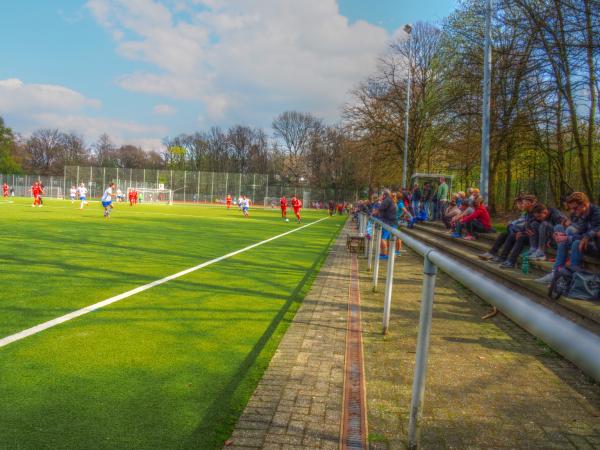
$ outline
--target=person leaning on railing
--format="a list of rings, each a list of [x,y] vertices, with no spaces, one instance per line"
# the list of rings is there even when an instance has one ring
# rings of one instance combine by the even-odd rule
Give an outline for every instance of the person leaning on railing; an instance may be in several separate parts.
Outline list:
[[[385,224],[393,228],[397,228],[396,219],[397,208],[395,203],[392,198],[390,190],[384,190],[380,200],[379,206],[373,211],[373,215],[375,216]],[[381,259],[388,259],[388,241],[391,237],[391,233],[387,230],[383,228],[382,232],[381,243],[381,250],[380,255]]]
[[[549,285],[559,269],[564,268],[570,253],[570,268],[575,271],[582,271],[583,255],[600,256],[600,248],[597,241],[600,231],[600,207],[592,204],[586,194],[581,192],[575,192],[566,199],[566,205],[570,213],[569,219],[562,225],[555,225],[553,237],[557,245],[557,256],[551,272],[535,281]]]

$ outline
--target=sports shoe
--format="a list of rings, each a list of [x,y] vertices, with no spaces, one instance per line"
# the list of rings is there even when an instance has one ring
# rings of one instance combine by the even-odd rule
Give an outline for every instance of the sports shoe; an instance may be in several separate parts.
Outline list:
[[[492,260],[495,256],[489,252],[485,252],[485,253],[478,255],[479,259],[486,261],[488,261]]]
[[[492,258],[492,262],[498,263],[502,263],[506,260],[503,257],[499,256],[495,256]]]
[[[529,254],[529,259],[532,260],[538,261],[542,261],[546,260],[546,257],[544,251],[541,249],[536,249],[530,256]]]
[[[395,251],[395,256],[401,256],[401,251]]]
[[[473,235],[469,234],[463,238],[466,240],[469,241],[475,241],[476,239]]]
[[[541,284],[550,284],[552,281],[554,277],[554,272],[550,272],[542,277],[535,280],[534,281]]]
[[[379,257],[380,260],[388,260],[388,255],[381,254]]]
[[[459,233],[455,232],[453,233],[452,233],[451,237],[454,238],[462,238],[462,235]]]
[[[510,269],[515,268],[515,263],[511,262],[507,260],[500,264],[499,267],[501,269]]]

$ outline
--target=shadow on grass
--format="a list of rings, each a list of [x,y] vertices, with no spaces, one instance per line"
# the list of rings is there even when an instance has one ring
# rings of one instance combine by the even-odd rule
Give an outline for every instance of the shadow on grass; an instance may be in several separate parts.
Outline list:
[[[196,428],[185,444],[185,448],[222,448],[224,442],[230,435],[238,419],[267,367],[274,352],[281,338],[292,320],[297,308],[300,304],[318,273],[338,235],[336,231],[310,268],[305,274],[260,338],[242,362],[237,372],[208,408],[203,420]],[[266,352],[260,358],[262,351]],[[276,335],[276,339],[271,339]],[[289,312],[290,316],[286,318]]]

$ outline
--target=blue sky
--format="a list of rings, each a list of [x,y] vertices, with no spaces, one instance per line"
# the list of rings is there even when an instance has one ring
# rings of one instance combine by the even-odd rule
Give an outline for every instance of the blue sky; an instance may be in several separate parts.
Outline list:
[[[332,122],[338,121],[341,104],[348,99],[348,91],[373,70],[376,58],[387,46],[394,32],[408,22],[426,21],[439,22],[455,8],[455,0],[377,0],[151,0],[23,0],[4,2],[0,19],[0,40],[5,43],[0,71],[0,113],[15,130],[26,135],[37,128],[50,127],[84,134],[90,142],[106,131],[117,143],[130,142],[149,148],[159,147],[162,137],[206,129],[212,125],[228,126],[237,123],[268,128],[273,116],[287,109],[310,111]]]

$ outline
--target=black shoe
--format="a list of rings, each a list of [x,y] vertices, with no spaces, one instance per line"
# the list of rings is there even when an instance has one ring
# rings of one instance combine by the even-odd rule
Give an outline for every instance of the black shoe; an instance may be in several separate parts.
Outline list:
[[[506,260],[503,257],[499,256],[494,256],[492,259],[493,262],[498,263],[502,263]]]
[[[515,263],[513,263],[509,261],[505,261],[499,265],[499,268],[504,269],[511,269],[515,268]]]

